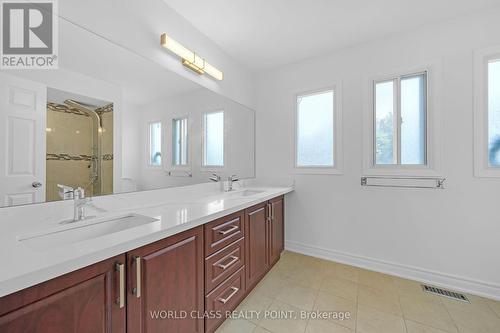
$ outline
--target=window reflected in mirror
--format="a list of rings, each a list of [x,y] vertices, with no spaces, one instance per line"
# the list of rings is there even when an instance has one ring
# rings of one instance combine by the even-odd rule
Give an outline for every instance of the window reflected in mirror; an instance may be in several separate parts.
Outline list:
[[[180,119],[172,119],[172,166],[188,166],[188,118],[182,118]]]
[[[149,144],[149,166],[162,166],[162,155],[161,151],[162,147],[162,143],[161,122],[153,122],[149,124],[149,135],[150,139]]]
[[[220,167],[224,166],[224,114],[223,110],[218,112],[204,114],[204,135],[203,158],[203,166],[211,166]]]

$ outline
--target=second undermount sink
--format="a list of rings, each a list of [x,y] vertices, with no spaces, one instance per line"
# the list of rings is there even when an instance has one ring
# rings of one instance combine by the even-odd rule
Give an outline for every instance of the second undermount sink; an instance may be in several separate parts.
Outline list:
[[[68,245],[118,232],[156,222],[161,223],[157,219],[150,217],[132,213],[113,217],[101,218],[95,218],[84,221],[65,224],[46,231],[39,232],[18,237],[18,241],[35,250],[46,250],[64,245]]]
[[[247,190],[231,192],[228,192],[228,196],[229,195],[233,197],[247,197],[252,196],[263,193],[265,191],[253,190],[247,189]]]

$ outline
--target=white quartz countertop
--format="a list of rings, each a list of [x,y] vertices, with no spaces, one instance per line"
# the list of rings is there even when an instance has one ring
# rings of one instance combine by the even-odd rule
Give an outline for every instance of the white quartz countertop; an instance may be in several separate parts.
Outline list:
[[[156,222],[70,244],[49,245],[45,248],[32,249],[19,239],[24,235],[42,232],[58,227],[60,222],[72,216],[72,201],[34,205],[12,209],[8,208],[0,213],[0,253],[4,254],[0,268],[0,297],[23,289],[112,257],[173,235],[273,198],[293,191],[293,186],[254,186],[243,188],[231,193],[223,193],[213,186],[195,186],[108,196],[94,199],[94,209],[88,208],[87,215],[96,215],[100,218],[111,217],[132,213],[155,218]],[[236,192],[246,190],[261,191],[249,196],[239,196]]]

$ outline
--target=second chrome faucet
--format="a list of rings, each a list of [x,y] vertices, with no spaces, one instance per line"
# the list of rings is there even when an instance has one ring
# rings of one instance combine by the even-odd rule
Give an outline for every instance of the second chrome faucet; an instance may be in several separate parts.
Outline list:
[[[238,181],[239,179],[236,175],[232,175],[228,177],[226,181],[222,182],[222,188],[224,192],[229,192],[234,190],[233,186],[233,182]],[[216,173],[213,173],[211,177],[209,179],[215,182],[221,182],[221,176]]]

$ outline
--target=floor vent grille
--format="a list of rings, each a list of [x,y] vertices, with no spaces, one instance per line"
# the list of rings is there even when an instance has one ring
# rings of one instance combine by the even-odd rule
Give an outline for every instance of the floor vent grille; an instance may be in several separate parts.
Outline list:
[[[464,302],[470,303],[470,302],[467,297],[463,294],[452,291],[427,285],[422,285],[422,287],[423,291],[452,299]]]

